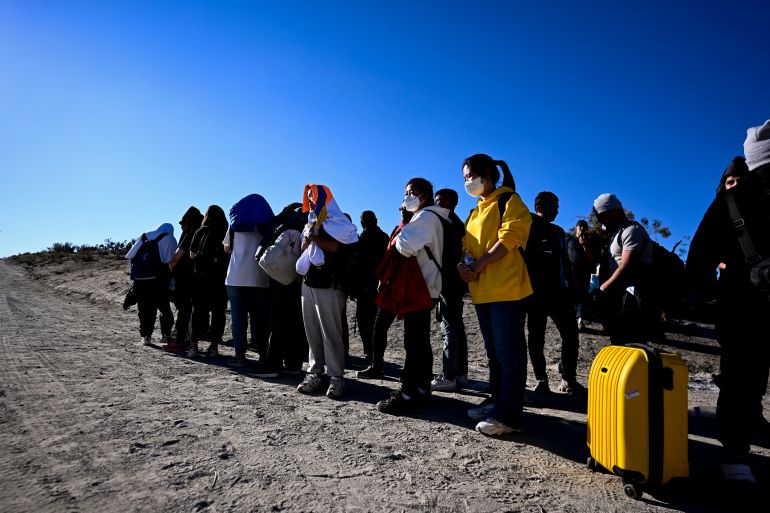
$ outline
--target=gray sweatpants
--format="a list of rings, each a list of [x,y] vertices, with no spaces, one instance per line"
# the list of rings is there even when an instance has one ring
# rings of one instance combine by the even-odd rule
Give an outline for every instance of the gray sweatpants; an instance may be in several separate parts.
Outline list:
[[[345,359],[341,319],[346,297],[343,291],[333,288],[326,289],[309,287],[302,283],[302,309],[304,324],[309,346],[308,373],[323,373],[325,364],[327,375],[331,377],[342,377],[344,373],[344,367]]]

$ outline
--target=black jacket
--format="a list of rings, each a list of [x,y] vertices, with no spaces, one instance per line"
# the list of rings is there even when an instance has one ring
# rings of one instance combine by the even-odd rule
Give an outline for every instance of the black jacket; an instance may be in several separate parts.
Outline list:
[[[690,244],[686,266],[690,289],[698,293],[707,293],[711,289],[716,278],[716,268],[721,263],[726,264],[726,269],[719,273],[718,295],[722,300],[741,301],[757,298],[757,292],[751,285],[748,277],[749,269],[743,253],[727,206],[726,195],[730,194],[734,197],[758,252],[765,257],[770,256],[770,191],[770,165],[766,165],[748,174],[738,186],[718,193],[707,210]]]
[[[545,220],[536,214],[532,214],[533,221],[530,229],[530,233],[526,248],[525,258],[530,279],[535,294],[542,295],[557,293],[566,293],[574,294],[574,281],[572,275],[571,263],[568,254],[565,232],[561,227]]]

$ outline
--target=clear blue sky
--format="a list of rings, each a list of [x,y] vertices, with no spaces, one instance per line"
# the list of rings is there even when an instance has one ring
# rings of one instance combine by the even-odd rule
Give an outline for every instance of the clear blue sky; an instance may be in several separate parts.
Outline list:
[[[453,187],[461,193],[460,215],[464,218],[474,201],[462,190],[461,161],[470,154],[484,152],[509,163],[523,199],[531,208],[535,193],[551,189],[562,199],[558,223],[566,227],[590,210],[594,196],[614,191],[636,215],[662,219],[674,231],[669,243],[694,232],[727,162],[741,152],[746,129],[770,119],[770,3],[766,1],[588,2],[333,2],[57,1],[11,0],[0,3],[0,232],[0,256],[42,249],[55,242],[92,243],[133,238],[165,221],[176,224],[187,206],[230,205],[254,191],[266,197],[275,210],[300,198],[305,182],[329,185],[341,208],[357,217],[363,209],[374,209],[387,232],[396,224],[405,182],[414,175],[429,178],[436,188]]]

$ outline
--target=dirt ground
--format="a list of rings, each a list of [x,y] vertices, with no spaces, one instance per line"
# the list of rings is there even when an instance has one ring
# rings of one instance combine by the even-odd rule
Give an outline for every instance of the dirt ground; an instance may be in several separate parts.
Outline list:
[[[373,405],[398,385],[398,364],[403,361],[400,322],[391,329],[387,357],[391,379],[359,382],[348,369],[348,391],[343,400],[301,395],[294,390],[301,377],[260,380],[233,371],[226,365],[233,349],[225,345],[222,358],[191,360],[140,345],[136,310],[123,311],[120,306],[128,281],[126,261],[100,256],[89,261],[0,263],[0,512],[92,511],[203,512],[301,511],[582,512],[738,511],[735,493],[719,485],[719,445],[715,438],[714,410],[718,393],[710,378],[718,369],[718,349],[711,327],[673,322],[665,347],[680,354],[689,365],[690,444],[691,478],[635,501],[624,497],[620,479],[607,473],[593,473],[586,469],[586,404],[562,395],[534,396],[536,404],[525,409],[524,433],[496,439],[477,434],[465,410],[483,401],[487,375],[486,358],[472,307],[465,308],[473,389],[455,393],[436,393],[427,410],[410,417],[393,417],[378,412]],[[608,341],[595,329],[581,334],[579,378],[585,383],[592,358]],[[752,464],[764,491],[770,482],[770,436],[757,435]],[[559,360],[555,329],[549,324],[547,357],[552,366]],[[440,371],[440,335],[433,325],[434,371]],[[351,333],[352,360],[361,355],[360,338]],[[559,383],[555,369],[551,373],[552,390]],[[765,399],[765,414],[770,418],[770,400]],[[354,304],[348,305],[351,328]],[[536,384],[530,372],[528,387]],[[768,511],[766,502],[756,510]]]

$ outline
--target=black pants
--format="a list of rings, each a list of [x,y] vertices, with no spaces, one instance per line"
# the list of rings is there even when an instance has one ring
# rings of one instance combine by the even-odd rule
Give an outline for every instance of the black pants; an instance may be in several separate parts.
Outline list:
[[[384,362],[384,355],[387,345],[387,341],[388,331],[393,322],[396,318],[396,314],[378,308],[374,323],[372,339],[372,343],[371,366],[378,369],[382,370]]]
[[[276,370],[281,370],[282,366],[289,370],[301,370],[308,353],[308,344],[304,328],[301,304],[301,285],[298,281],[287,285],[283,285],[271,279],[270,284],[271,317],[270,324],[270,335],[266,358],[269,367]]]
[[[177,309],[176,330],[176,339],[178,344],[182,345],[187,343],[187,339],[190,332],[190,325],[192,316],[193,302],[192,298],[193,294],[193,289],[192,278],[183,279],[179,277],[175,277],[175,286],[174,303]]]
[[[540,294],[533,295],[528,302],[527,319],[528,337],[527,341],[530,359],[536,379],[541,380],[547,379],[546,364],[544,352],[547,317],[551,317],[560,335],[561,341],[561,370],[563,379],[569,382],[575,381],[579,347],[579,339],[573,302],[566,293],[557,292],[546,295]]]
[[[161,334],[166,335],[170,335],[174,323],[174,319],[169,302],[168,278],[157,278],[148,280],[135,280],[133,286],[137,297],[138,313],[140,325],[139,329],[141,337],[148,337],[152,336],[156,319],[157,312],[160,311]]]
[[[221,343],[225,327],[228,297],[224,283],[224,279],[209,279],[198,276],[195,280],[193,295],[192,330],[191,340],[194,344],[207,337],[212,343]]]
[[[762,399],[767,387],[770,364],[770,304],[748,290],[747,293],[720,299],[716,328],[718,341],[721,347],[720,374],[717,380],[720,391],[717,403],[717,419],[719,439],[724,449],[724,463],[744,463],[750,449],[751,434],[762,412]]]
[[[621,345],[632,343],[646,343],[652,341],[657,332],[660,320],[653,302],[645,291],[637,289],[637,296],[633,295],[621,286],[613,286],[611,290],[604,293],[600,298],[604,319],[604,326],[612,344]]]
[[[378,309],[374,301],[376,296],[376,290],[373,294],[367,292],[360,295],[356,301],[356,316],[358,331],[362,341],[364,356],[370,362],[373,352],[373,341],[374,325]]]
[[[453,381],[458,376],[468,376],[468,346],[463,317],[463,296],[458,294],[448,294],[445,299],[439,302],[437,318],[440,322],[443,345],[443,353],[442,360],[444,377]]]
[[[401,387],[406,394],[413,393],[419,388],[429,392],[433,376],[432,369],[433,357],[430,339],[430,332],[432,308],[405,314],[404,319],[404,339],[405,359],[401,375]]]

